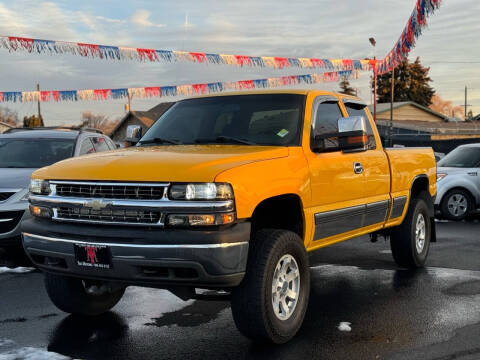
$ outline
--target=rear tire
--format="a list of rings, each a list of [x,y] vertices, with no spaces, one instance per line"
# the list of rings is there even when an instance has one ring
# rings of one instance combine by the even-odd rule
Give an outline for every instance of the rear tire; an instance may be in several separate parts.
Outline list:
[[[421,193],[418,197],[412,199],[405,217],[402,224],[392,230],[390,238],[390,243],[393,257],[395,261],[399,266],[411,269],[423,267],[427,258],[430,244],[431,234],[431,224],[428,207],[425,199],[428,198]]]
[[[310,277],[307,254],[301,238],[291,231],[266,229],[258,231],[255,235],[251,245],[246,274],[241,284],[232,291],[232,314],[237,327],[242,334],[255,341],[280,344],[288,341],[297,333],[303,322],[308,303],[310,288]]]
[[[106,312],[115,306],[120,300],[124,294],[125,288],[121,288],[110,292],[103,293],[99,295],[93,295],[86,292],[84,281],[77,278],[63,276],[45,273],[45,286],[49,297],[56,307],[67,313],[90,316],[99,315]]]
[[[466,191],[462,189],[451,189],[443,198],[440,207],[443,218],[454,221],[460,221],[465,219],[473,209],[473,203],[471,195]]]

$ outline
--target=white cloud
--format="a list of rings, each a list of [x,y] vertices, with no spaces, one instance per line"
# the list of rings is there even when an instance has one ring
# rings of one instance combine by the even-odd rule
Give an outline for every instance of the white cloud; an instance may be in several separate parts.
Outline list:
[[[166,25],[162,24],[157,24],[153,23],[149,20],[151,13],[146,10],[143,9],[136,11],[132,16],[131,20],[133,24],[143,27],[163,27]]]

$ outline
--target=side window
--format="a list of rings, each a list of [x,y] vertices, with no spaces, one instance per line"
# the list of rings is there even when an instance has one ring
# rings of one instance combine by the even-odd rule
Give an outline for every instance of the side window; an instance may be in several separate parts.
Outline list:
[[[345,102],[345,106],[350,117],[351,116],[363,116],[367,121],[367,135],[369,140],[368,145],[368,149],[375,149],[376,147],[376,143],[372,127],[365,111],[366,106],[362,104],[346,103]]]
[[[92,139],[96,152],[101,152],[110,150],[106,143],[105,139],[102,137],[94,137],[90,139]]]
[[[339,132],[338,131],[338,119],[343,117],[337,101],[328,101],[326,102],[321,102],[314,106],[314,114],[313,112],[314,120],[312,123],[312,131],[314,136],[321,136]],[[325,141],[325,148],[338,147],[338,142],[335,138],[331,138]]]
[[[81,144],[79,155],[81,155],[90,154],[95,152],[95,149],[90,139],[89,138],[85,138]]]

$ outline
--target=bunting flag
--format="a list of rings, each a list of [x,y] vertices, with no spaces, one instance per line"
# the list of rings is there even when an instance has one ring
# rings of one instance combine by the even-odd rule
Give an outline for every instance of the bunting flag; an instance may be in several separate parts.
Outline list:
[[[416,5],[399,39],[393,48],[384,59],[377,62],[377,70],[379,74],[384,74],[391,71],[401,62],[407,58],[410,51],[414,48],[416,40],[421,34],[423,29],[427,26],[427,18],[437,10],[438,10],[441,4],[441,0],[416,0]]]
[[[134,60],[144,62],[162,62],[166,63],[183,62],[210,64],[221,64],[242,67],[265,67],[277,69],[294,68],[317,68],[331,71],[352,70],[372,70],[369,60],[335,59],[305,58],[295,58],[260,56],[235,55],[167,50],[161,50],[103,45],[38,39],[10,36],[0,36],[0,47],[12,52],[23,51],[29,53],[47,53],[57,55],[67,54],[85,57],[112,60]]]
[[[102,100],[132,98],[154,98],[174,96],[187,96],[213,94],[228,91],[248,90],[259,89],[267,89],[294,85],[307,84],[315,84],[325,82],[335,82],[342,78],[359,79],[359,70],[343,70],[341,71],[285,76],[279,77],[228,82],[218,82],[183,85],[148,87],[108,89],[62,90],[33,91],[11,92],[0,92],[0,102],[23,102],[40,101],[44,102],[53,101],[75,101]]]

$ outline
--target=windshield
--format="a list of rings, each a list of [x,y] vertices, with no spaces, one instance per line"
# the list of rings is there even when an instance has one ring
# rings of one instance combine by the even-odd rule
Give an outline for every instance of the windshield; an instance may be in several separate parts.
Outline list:
[[[38,168],[50,165],[59,161],[73,156],[74,144],[74,140],[52,139],[0,139],[0,168]]]
[[[294,146],[300,145],[301,133],[305,96],[294,94],[262,94],[258,95],[238,95],[191,99],[180,101],[159,118],[140,141],[138,146],[156,144],[198,144],[219,143],[253,145]]]
[[[469,168],[473,168],[480,167],[480,147],[460,147],[455,149],[438,162],[438,167],[446,167]]]

